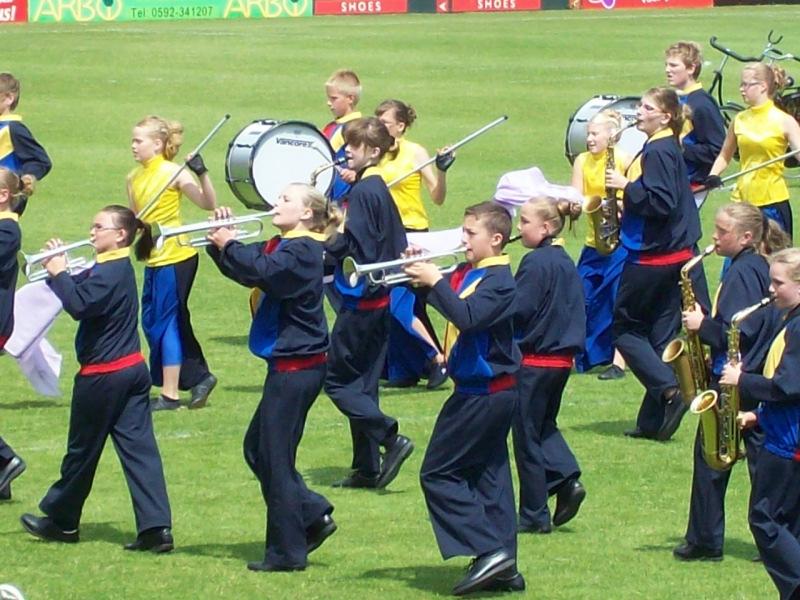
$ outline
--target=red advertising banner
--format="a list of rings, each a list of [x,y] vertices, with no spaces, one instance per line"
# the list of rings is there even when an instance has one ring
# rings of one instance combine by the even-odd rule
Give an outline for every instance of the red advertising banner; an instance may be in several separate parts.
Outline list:
[[[702,8],[713,7],[714,3],[713,0],[580,0],[580,8],[585,9],[604,9],[608,10],[617,8],[620,9],[645,8],[656,9],[681,8]]]
[[[27,22],[28,19],[27,0],[0,0],[0,23],[17,22]]]
[[[503,12],[526,11],[536,10],[540,9],[541,4],[541,0],[451,0],[449,8],[451,12]]]
[[[407,13],[408,5],[407,0],[314,0],[314,15],[354,15]]]

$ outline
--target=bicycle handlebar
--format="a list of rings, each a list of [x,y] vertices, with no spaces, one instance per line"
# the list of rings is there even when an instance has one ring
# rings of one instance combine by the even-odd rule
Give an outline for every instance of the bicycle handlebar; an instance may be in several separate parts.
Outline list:
[[[757,57],[745,57],[730,49],[717,43],[717,36],[712,36],[709,40],[710,45],[716,49],[724,54],[731,57],[740,62],[758,62],[761,60]]]

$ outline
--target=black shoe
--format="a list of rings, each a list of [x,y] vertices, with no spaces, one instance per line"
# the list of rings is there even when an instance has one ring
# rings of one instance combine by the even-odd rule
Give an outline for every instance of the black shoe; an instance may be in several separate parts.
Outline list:
[[[722,550],[716,550],[699,546],[686,542],[673,548],[673,556],[677,559],[683,561],[721,561],[723,558]]]
[[[454,595],[463,595],[483,589],[498,575],[514,566],[516,560],[506,551],[502,549],[481,556],[477,558],[472,562],[466,575],[459,583],[455,585],[452,591]]]
[[[597,376],[597,379],[603,381],[612,380],[616,380],[621,379],[625,377],[625,371],[616,365],[613,364]]]
[[[689,408],[683,401],[681,393],[677,391],[665,404],[665,411],[664,420],[656,436],[657,441],[665,441],[671,438],[680,426],[682,418]]]
[[[181,406],[180,401],[176,400],[170,399],[162,395],[157,398],[151,400],[150,408],[152,412],[164,410],[178,410]]]
[[[6,501],[11,500],[12,497],[11,492],[11,488],[10,484],[9,484],[4,487],[0,489],[0,501]]]
[[[137,551],[150,551],[156,553],[165,553],[174,550],[174,540],[169,527],[162,528],[157,528],[149,529],[139,534],[134,542],[124,545],[124,550]]]
[[[483,589],[485,591],[507,592],[524,591],[526,587],[525,581],[522,575],[518,571],[515,565],[493,577]]]
[[[640,439],[649,439],[656,440],[656,433],[646,432],[637,427],[633,429],[625,431],[624,435],[631,438]]]
[[[26,465],[24,461],[18,456],[14,456],[0,472],[0,489],[4,488],[25,471]]]
[[[315,521],[306,531],[307,549],[307,554],[309,554],[321,546],[327,538],[328,538],[337,530],[337,526],[330,514],[325,514]]]
[[[391,380],[386,381],[383,385],[384,388],[406,388],[415,387],[418,383],[418,379],[412,378],[405,379]]]
[[[517,529],[518,533],[546,534],[550,534],[552,531],[552,527],[549,523],[545,525],[519,525]]]
[[[342,488],[376,488],[378,476],[374,475],[369,476],[364,475],[357,471],[353,471],[350,475],[342,480],[333,483],[331,487]]]
[[[209,396],[217,384],[217,379],[213,374],[209,374],[203,381],[191,388],[191,397],[188,405],[189,409],[199,409],[205,407]]]
[[[556,507],[553,518],[553,525],[560,526],[565,524],[577,515],[579,509],[586,496],[586,491],[578,479],[573,479],[566,482],[556,494],[557,498]]]
[[[305,566],[295,565],[277,565],[263,561],[259,562],[250,562],[247,564],[247,568],[252,571],[267,572],[282,572],[301,571],[305,570]]]
[[[79,540],[79,533],[77,529],[73,530],[64,530],[60,528],[48,517],[38,517],[34,515],[26,513],[21,516],[20,520],[23,527],[27,532],[36,537],[49,541],[54,541],[66,543],[77,543]]]
[[[448,371],[446,363],[438,363],[432,361],[430,370],[428,376],[428,380],[426,386],[427,389],[432,390],[439,388],[446,383],[448,376]]]
[[[395,479],[403,463],[413,452],[414,446],[410,439],[402,435],[397,435],[395,442],[384,454],[380,473],[376,482],[376,487],[380,489],[384,488]]]

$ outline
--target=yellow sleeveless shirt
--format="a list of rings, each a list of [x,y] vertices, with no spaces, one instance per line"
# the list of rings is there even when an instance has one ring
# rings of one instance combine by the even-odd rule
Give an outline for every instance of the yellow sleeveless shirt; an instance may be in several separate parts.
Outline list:
[[[604,197],[606,192],[605,187],[605,169],[607,149],[596,155],[586,151],[580,155],[583,161],[582,167],[583,185],[582,194],[587,198],[594,196]],[[619,148],[615,148],[615,170],[624,175],[624,166],[629,163],[631,157]],[[595,232],[587,218],[587,228],[585,245],[596,249]],[[616,196],[620,197],[622,192],[618,191]]]
[[[785,153],[788,145],[781,123],[783,113],[771,100],[757,107],[751,107],[737,114],[734,120],[734,130],[740,155],[741,169],[744,170]],[[782,160],[738,178],[730,199],[737,202],[744,201],[760,207],[784,201],[789,199],[789,193],[784,176],[784,165]]]
[[[162,155],[157,155],[131,171],[128,177],[132,192],[136,212],[140,211],[163,187],[174,174],[178,167],[175,163],[165,160]],[[173,227],[181,225],[180,212],[181,191],[176,187],[168,187],[154,205],[144,216],[143,221],[148,224],[158,223],[159,225]],[[184,244],[188,243],[186,235],[169,238],[159,251],[154,248],[146,262],[148,267],[156,267],[174,264],[187,259],[197,254],[197,250]]]
[[[389,189],[400,214],[403,225],[406,229],[420,230],[429,228],[429,219],[423,204],[421,189],[422,185],[422,178],[421,173],[417,172]],[[395,179],[412,170],[416,167],[415,156],[419,145],[399,137],[397,141],[398,146],[396,154],[390,152],[386,154],[377,166],[381,176],[387,184]]]

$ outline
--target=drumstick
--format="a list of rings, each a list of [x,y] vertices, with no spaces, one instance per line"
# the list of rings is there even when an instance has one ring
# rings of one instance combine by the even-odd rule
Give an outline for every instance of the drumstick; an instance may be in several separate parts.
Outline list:
[[[448,152],[452,152],[485,132],[508,119],[508,115],[503,115],[488,124],[473,132],[461,140],[448,147]],[[436,161],[436,155],[408,172],[398,177],[386,185],[390,188]]]
[[[137,219],[142,219],[144,215],[148,213],[157,202],[161,196],[176,180],[189,163],[189,158],[180,165],[178,169],[166,183],[144,206],[136,215]],[[223,117],[200,143],[188,156],[193,157],[199,153],[226,122],[230,119],[231,114],[225,114]]]

